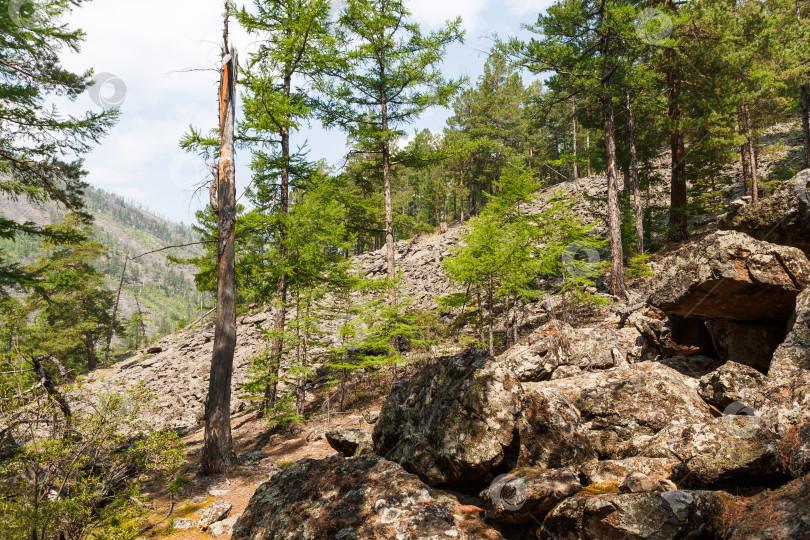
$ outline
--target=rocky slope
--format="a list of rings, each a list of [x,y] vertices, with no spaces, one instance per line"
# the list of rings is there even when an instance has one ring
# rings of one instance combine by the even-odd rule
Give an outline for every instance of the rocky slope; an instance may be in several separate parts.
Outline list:
[[[550,320],[497,358],[476,350],[434,360],[413,377],[396,385],[387,397],[373,431],[346,434],[359,443],[345,446],[339,433],[327,438],[344,452],[320,461],[302,460],[264,483],[234,526],[233,538],[541,538],[545,539],[810,538],[810,287],[810,263],[802,250],[765,241],[738,231],[718,231],[683,246],[663,262],[648,302],[627,315],[606,312],[596,325],[576,328]],[[801,202],[793,197],[785,214],[790,216]],[[799,180],[807,187],[810,171]]]

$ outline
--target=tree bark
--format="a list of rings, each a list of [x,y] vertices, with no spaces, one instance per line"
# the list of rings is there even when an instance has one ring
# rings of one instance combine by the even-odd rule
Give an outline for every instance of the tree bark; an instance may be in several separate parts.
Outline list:
[[[572,141],[573,165],[573,179],[574,181],[578,180],[579,176],[579,170],[577,160],[577,132],[576,109],[576,97],[574,95],[572,103],[572,130],[573,134]]]
[[[607,14],[604,0],[601,6],[600,24],[601,40],[600,50],[602,58],[605,63],[603,67],[604,114],[607,166],[608,200],[608,218],[610,235],[611,267],[608,286],[612,294],[620,298],[627,298],[624,275],[623,258],[623,251],[621,239],[621,222],[618,192],[618,176],[616,164],[615,125],[609,68],[607,62],[610,57],[611,50],[607,26]]]
[[[671,139],[671,176],[670,223],[672,230],[669,235],[670,240],[688,240],[688,225],[686,213],[687,201],[687,188],[685,176],[685,157],[684,140],[680,125],[682,113],[680,101],[680,81],[677,74],[675,53],[674,49],[669,48],[666,53],[670,63],[667,75],[667,82],[669,106],[669,116],[672,130]]]
[[[393,210],[390,167],[390,144],[388,138],[388,126],[389,121],[387,107],[387,96],[384,88],[381,88],[380,93],[382,132],[383,130],[382,158],[384,187],[385,207],[385,222],[386,254],[387,272],[390,282],[387,294],[388,305],[394,305],[395,299],[392,287],[395,276],[395,261],[394,246],[393,223]],[[381,64],[380,69],[380,76],[381,80],[385,80],[385,69]]]
[[[591,168],[590,151],[589,153],[590,145],[590,134],[589,130],[587,131],[586,132],[586,150],[588,151],[587,168],[587,176],[591,177],[592,171],[591,173]]]
[[[219,93],[220,143],[218,199],[218,215],[217,306],[215,333],[208,392],[205,404],[205,429],[200,474],[205,475],[220,473],[230,465],[235,457],[233,453],[230,414],[232,368],[236,341],[235,286],[235,234],[236,212],[235,204],[234,129],[237,65],[237,52],[228,46],[227,32],[228,16],[226,8],[223,60]]]
[[[644,251],[643,213],[637,159],[637,155],[634,128],[634,120],[630,96],[629,92],[626,93],[627,123],[630,157],[630,172],[633,183],[634,206],[635,226],[637,248],[637,252],[641,255]]]
[[[748,138],[747,146],[751,177],[751,190],[750,194],[752,198],[752,204],[758,204],[758,187],[757,160],[755,154],[755,141],[753,128],[753,124],[748,103],[744,103],[743,108],[745,123],[745,127]]]
[[[810,169],[810,82],[807,82],[800,87],[801,93],[801,119],[803,135],[803,142],[805,157],[805,167]]]
[[[88,367],[89,371],[94,371],[97,367],[97,357],[95,349],[95,344],[92,333],[93,332],[89,331],[85,333],[85,346],[87,351],[88,357]]]

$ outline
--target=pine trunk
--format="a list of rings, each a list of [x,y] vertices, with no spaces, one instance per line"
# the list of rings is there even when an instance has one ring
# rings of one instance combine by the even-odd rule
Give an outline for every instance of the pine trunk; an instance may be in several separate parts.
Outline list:
[[[601,9],[600,31],[604,33],[601,38],[601,56],[605,63],[603,67],[604,113],[606,148],[608,196],[608,218],[610,235],[611,267],[608,286],[614,296],[621,298],[627,297],[624,275],[623,258],[623,251],[621,239],[621,222],[618,191],[618,177],[616,161],[615,126],[611,84],[607,63],[611,52],[607,23],[607,12],[603,1]]]
[[[803,142],[805,157],[805,167],[810,169],[810,82],[807,82],[801,86],[801,118],[803,137]]]
[[[755,141],[753,128],[753,124],[748,103],[744,103],[743,107],[745,126],[748,138],[747,145],[748,155],[751,177],[751,188],[750,194],[752,198],[752,204],[758,204],[758,187],[757,160],[755,154]]]
[[[217,313],[208,393],[205,405],[205,431],[200,473],[204,475],[217,474],[226,469],[234,459],[232,444],[230,413],[232,368],[236,341],[235,290],[235,251],[234,247],[236,219],[234,153],[234,127],[236,92],[237,58],[236,49],[228,51],[226,14],[225,44],[223,48],[223,62],[219,95],[220,133],[220,148],[217,197],[218,210]]]
[[[577,132],[576,109],[576,97],[574,95],[572,105],[572,118],[573,134],[572,141],[573,163],[573,179],[574,181],[578,180],[579,176],[579,170],[577,162]]]
[[[627,123],[630,157],[630,172],[633,184],[635,227],[637,247],[637,252],[641,255],[644,251],[643,214],[637,159],[637,155],[634,128],[634,120],[631,103],[630,94],[626,92]]]
[[[384,187],[385,207],[386,260],[388,277],[391,282],[388,289],[388,305],[394,305],[395,301],[394,294],[392,288],[395,275],[395,261],[394,246],[393,223],[393,209],[391,183],[390,160],[390,145],[388,139],[388,125],[387,100],[384,89],[381,93],[381,114],[383,137],[382,159]],[[381,79],[384,79],[385,71],[381,69]]]
[[[680,81],[676,72],[675,62],[676,61],[674,49],[668,49],[667,54],[670,64],[667,76],[667,82],[669,105],[669,116],[672,130],[671,139],[671,187],[670,210],[670,222],[672,229],[670,236],[670,240],[688,240],[688,225],[686,212],[687,202],[687,188],[685,176],[685,160],[684,140],[680,125],[682,113],[680,102]]]

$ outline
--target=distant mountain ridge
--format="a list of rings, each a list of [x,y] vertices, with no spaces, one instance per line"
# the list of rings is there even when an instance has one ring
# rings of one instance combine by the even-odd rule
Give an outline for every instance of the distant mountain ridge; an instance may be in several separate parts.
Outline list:
[[[130,318],[140,310],[147,319],[146,332],[150,337],[171,333],[178,326],[198,316],[210,299],[196,290],[193,279],[195,267],[172,265],[165,256],[170,254],[183,258],[201,253],[200,246],[192,244],[200,239],[190,226],[174,223],[158,216],[112,193],[90,186],[86,191],[86,211],[95,217],[96,238],[109,248],[108,256],[96,263],[97,268],[109,277],[110,288],[117,288],[126,259],[130,258],[127,264],[120,306],[120,318]],[[65,216],[65,210],[51,203],[40,205],[23,198],[15,200],[0,194],[0,215],[21,222],[29,221],[42,225],[58,222]],[[0,240],[0,248],[12,262],[31,263],[43,255],[44,249],[38,238],[22,236],[15,241]],[[189,245],[132,259],[136,256],[167,246]]]

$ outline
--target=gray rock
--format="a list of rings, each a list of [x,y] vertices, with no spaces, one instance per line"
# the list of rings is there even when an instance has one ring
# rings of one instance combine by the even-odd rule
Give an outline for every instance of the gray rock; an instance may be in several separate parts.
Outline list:
[[[197,527],[202,531],[206,531],[210,525],[226,518],[230,512],[233,506],[231,503],[223,499],[218,499],[203,511],[197,523]]]
[[[781,477],[782,471],[775,436],[763,426],[759,416],[725,415],[705,423],[686,426],[671,426],[663,430],[647,441],[639,454],[648,457],[665,457],[676,456],[686,467],[680,476],[688,476],[689,481],[708,486],[731,481],[768,480]],[[681,483],[686,478],[676,478],[676,482]]]
[[[483,501],[486,517],[498,523],[509,525],[517,525],[530,522],[534,518],[542,518],[559,502],[579,492],[582,488],[577,475],[571,470],[548,470],[531,468],[515,469],[507,474],[498,476],[479,496]]]
[[[768,401],[765,392],[766,376],[752,367],[734,362],[727,362],[715,371],[705,376],[700,379],[699,393],[705,401],[722,411],[735,402],[743,403],[747,406],[759,409]]]
[[[592,463],[580,470],[588,485],[593,484],[602,484],[621,483],[630,475],[639,473],[658,481],[671,479],[675,467],[679,462],[675,457],[664,458],[650,458],[637,456],[620,460],[605,460]]]
[[[191,529],[196,526],[196,521],[188,518],[174,518],[172,522],[172,526],[173,530],[187,530]]]
[[[677,489],[671,481],[653,478],[639,472],[632,472],[623,480],[619,486],[619,490],[623,493],[644,493],[655,492],[676,491]]]
[[[569,378],[539,383],[526,383],[527,390],[546,394],[550,392],[561,396],[571,403],[582,417],[582,427],[591,445],[603,459],[621,459],[635,455],[627,445],[632,438],[641,435],[652,436],[670,425],[686,425],[710,420],[712,416],[709,408],[692,386],[685,384],[683,376],[670,368],[654,362],[642,362],[623,369],[617,368],[600,372],[587,373]]]
[[[773,195],[760,201],[756,206],[745,206],[734,208],[727,214],[719,219],[717,226],[721,229],[740,231],[753,237],[775,243],[798,248],[810,255],[810,197],[808,197],[810,178],[810,168],[800,172],[792,179],[784,182]]]
[[[353,428],[350,428],[343,431],[330,431],[325,434],[327,441],[332,448],[348,457],[365,455],[373,453],[373,448],[372,435],[370,431]]]
[[[209,526],[207,530],[208,535],[215,538],[218,538],[232,533],[233,527],[239,516],[233,516],[214,523]]]
[[[683,318],[726,319],[737,321],[787,321],[794,309],[796,297],[807,286],[810,275],[810,263],[799,249],[773,244],[755,239],[743,233],[731,231],[718,231],[707,236],[696,243],[685,246],[671,258],[658,278],[658,286],[649,298],[649,303],[670,315]]]
[[[415,539],[419,538],[476,539],[502,540],[503,536],[496,529],[482,520],[472,507],[459,504],[454,498],[428,487],[414,475],[406,473],[401,466],[377,456],[345,458],[338,454],[322,460],[304,459],[287,468],[259,487],[233,530],[232,540],[269,540],[279,538],[340,538],[344,539],[387,538]]]
[[[551,468],[565,467],[572,462],[593,457],[587,441],[578,431],[579,420],[576,411],[562,399],[554,396],[529,396],[507,363],[492,361],[482,350],[472,350],[454,357],[442,358],[426,367],[415,377],[394,387],[386,400],[373,433],[374,452],[399,463],[407,470],[416,474],[430,485],[451,485],[462,481],[468,484],[483,483],[492,470],[502,466],[543,466]]]
[[[538,538],[553,540],[603,539],[610,540],[616,539],[657,540],[711,538],[715,536],[714,524],[723,507],[723,499],[718,493],[705,491],[673,491],[663,493],[607,494],[592,496],[575,496],[560,503],[544,520]]]

